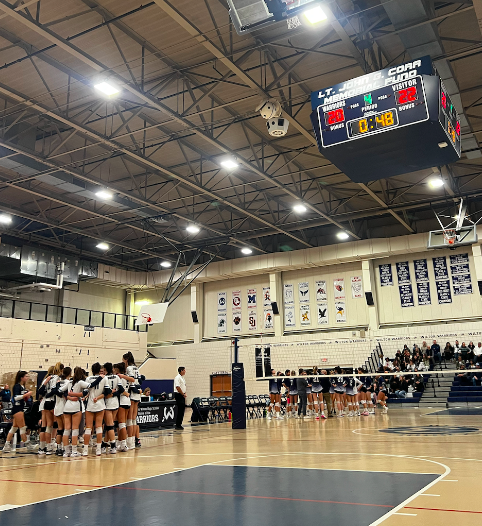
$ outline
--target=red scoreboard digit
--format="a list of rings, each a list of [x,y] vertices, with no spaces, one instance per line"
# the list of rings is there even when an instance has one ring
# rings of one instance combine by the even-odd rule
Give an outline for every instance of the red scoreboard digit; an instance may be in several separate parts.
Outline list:
[[[344,110],[341,108],[325,113],[325,121],[327,125],[331,126],[344,121],[345,119]]]
[[[397,97],[397,104],[401,105],[416,101],[418,98],[417,94],[417,90],[415,86],[413,86],[408,88],[400,90],[396,93]]]

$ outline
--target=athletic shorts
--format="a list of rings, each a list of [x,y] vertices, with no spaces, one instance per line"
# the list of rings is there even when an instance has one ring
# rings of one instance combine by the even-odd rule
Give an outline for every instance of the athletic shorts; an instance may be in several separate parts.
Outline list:
[[[269,394],[271,394],[269,395],[273,394],[277,395],[281,393],[279,391],[273,392],[271,390]]]
[[[120,408],[126,409],[126,410],[130,409],[131,406],[129,405],[120,405]]]
[[[366,386],[362,386],[361,388],[360,386],[360,392],[363,393],[367,393],[367,389]]]
[[[297,390],[295,391],[290,391],[289,396],[296,396],[298,395],[298,391]]]
[[[11,412],[12,416],[16,414],[24,411],[23,408],[17,407],[13,407]]]
[[[356,391],[352,390],[347,390],[346,393],[347,396],[354,396],[356,395]]]
[[[312,390],[313,393],[318,393],[322,392],[322,390],[321,386],[319,387],[313,387]]]

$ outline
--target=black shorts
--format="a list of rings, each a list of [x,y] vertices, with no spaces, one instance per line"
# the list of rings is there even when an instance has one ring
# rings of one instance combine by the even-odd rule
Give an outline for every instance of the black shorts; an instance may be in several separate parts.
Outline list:
[[[127,410],[130,409],[131,406],[129,405],[120,405],[119,407]]]
[[[360,392],[365,393],[367,393],[367,389],[366,386],[362,386],[361,388],[360,386]]]
[[[11,413],[12,416],[18,413],[24,412],[24,409],[20,407],[13,407]]]
[[[55,407],[55,400],[49,400],[45,402],[44,406],[44,410],[48,410],[49,411],[54,409]]]

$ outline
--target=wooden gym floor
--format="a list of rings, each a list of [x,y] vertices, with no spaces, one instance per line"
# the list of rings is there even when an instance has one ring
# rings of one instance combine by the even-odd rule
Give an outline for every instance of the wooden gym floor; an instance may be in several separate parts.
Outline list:
[[[482,520],[480,485],[482,478],[482,416],[480,411],[447,411],[391,409],[387,415],[314,421],[286,420],[282,421],[250,420],[246,430],[231,430],[230,424],[186,428],[184,432],[158,431],[144,433],[140,450],[114,456],[67,459],[21,454],[0,457],[0,525],[60,524],[90,526],[120,524],[183,526],[199,525],[219,526],[229,524],[273,526],[328,521],[332,524],[403,526],[407,525],[442,526],[458,523],[464,526],[480,525]]]

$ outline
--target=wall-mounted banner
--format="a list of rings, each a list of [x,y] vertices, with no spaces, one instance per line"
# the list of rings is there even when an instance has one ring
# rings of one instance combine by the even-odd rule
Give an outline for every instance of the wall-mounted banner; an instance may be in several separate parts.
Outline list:
[[[310,306],[309,304],[303,304],[305,305],[300,305],[300,323],[305,326],[307,325],[311,325]]]
[[[406,262],[402,262],[396,263],[396,265],[398,285],[407,285],[411,283],[409,264],[407,260]]]
[[[345,291],[344,278],[339,278],[334,280],[334,294],[335,300],[344,300],[345,298]]]
[[[471,294],[473,293],[472,284],[470,283],[463,284],[453,282],[453,285],[454,295],[460,295]]]
[[[316,293],[316,301],[319,302],[323,302],[327,300],[327,285],[325,280],[315,281]]]
[[[425,259],[420,259],[418,260],[414,260],[415,281],[418,283],[425,282],[429,282],[428,267],[427,260]]]
[[[270,287],[263,287],[263,306],[267,307],[271,307]]]
[[[429,282],[419,282],[417,283],[417,287],[418,305],[421,306],[426,305],[430,305],[431,303],[430,286]]]
[[[272,310],[266,310],[268,309],[264,310],[264,329],[272,329],[273,327],[273,314]]]
[[[328,306],[327,302],[322,304],[318,304],[317,307],[317,313],[318,325],[327,325],[328,323]]]
[[[346,307],[345,302],[335,302],[336,319],[336,323],[346,323],[347,320],[346,315]]]
[[[436,282],[438,299],[438,304],[445,304],[452,303],[452,298],[450,286],[450,280],[440,280]]]
[[[233,291],[232,294],[232,309],[233,311],[237,311],[241,310],[241,291]]]
[[[435,277],[435,280],[447,280],[449,277],[447,264],[445,256],[440,256],[432,259]]]
[[[227,310],[227,293],[225,292],[219,292],[218,295],[218,312],[222,312]]]
[[[361,298],[363,297],[363,293],[362,278],[361,276],[353,276],[352,275],[351,280],[352,298],[354,299]]]
[[[464,253],[466,254],[462,254],[450,255],[450,266],[454,265],[459,264],[469,263],[469,257],[468,253]]]
[[[284,304],[287,305],[293,305],[294,301],[293,284],[284,284]]]
[[[302,303],[309,303],[310,300],[309,295],[309,283],[307,282],[302,282],[298,284],[299,286],[299,302]]]
[[[218,314],[217,321],[217,333],[220,334],[226,334],[227,332],[227,315],[228,314],[224,313],[222,314]]]
[[[470,272],[470,268],[469,263],[462,263],[458,264],[451,264],[451,268],[450,266],[452,276],[462,274],[469,274]]]
[[[454,274],[456,275],[452,275],[452,284],[454,285],[471,284],[471,275],[469,274]]]
[[[401,305],[403,307],[413,307],[414,305],[414,300],[412,286],[411,284],[408,284],[404,285],[399,285],[399,289]]]
[[[241,332],[242,328],[242,322],[241,311],[237,311],[232,313],[233,327],[233,332]]]
[[[379,266],[380,282],[381,286],[393,286],[392,264],[383,264]]]
[[[257,329],[257,311],[255,310],[250,310],[248,313],[248,326],[250,331],[256,331]]]
[[[255,360],[256,374],[256,378],[260,378],[263,377],[263,353],[261,348],[256,346],[255,351]]]
[[[252,308],[256,308],[257,304],[257,296],[256,289],[248,289],[247,294],[247,305],[248,309]]]
[[[287,306],[289,307],[285,307],[284,312],[285,310],[285,327],[295,327],[296,323],[295,318],[295,313],[294,306]]]

